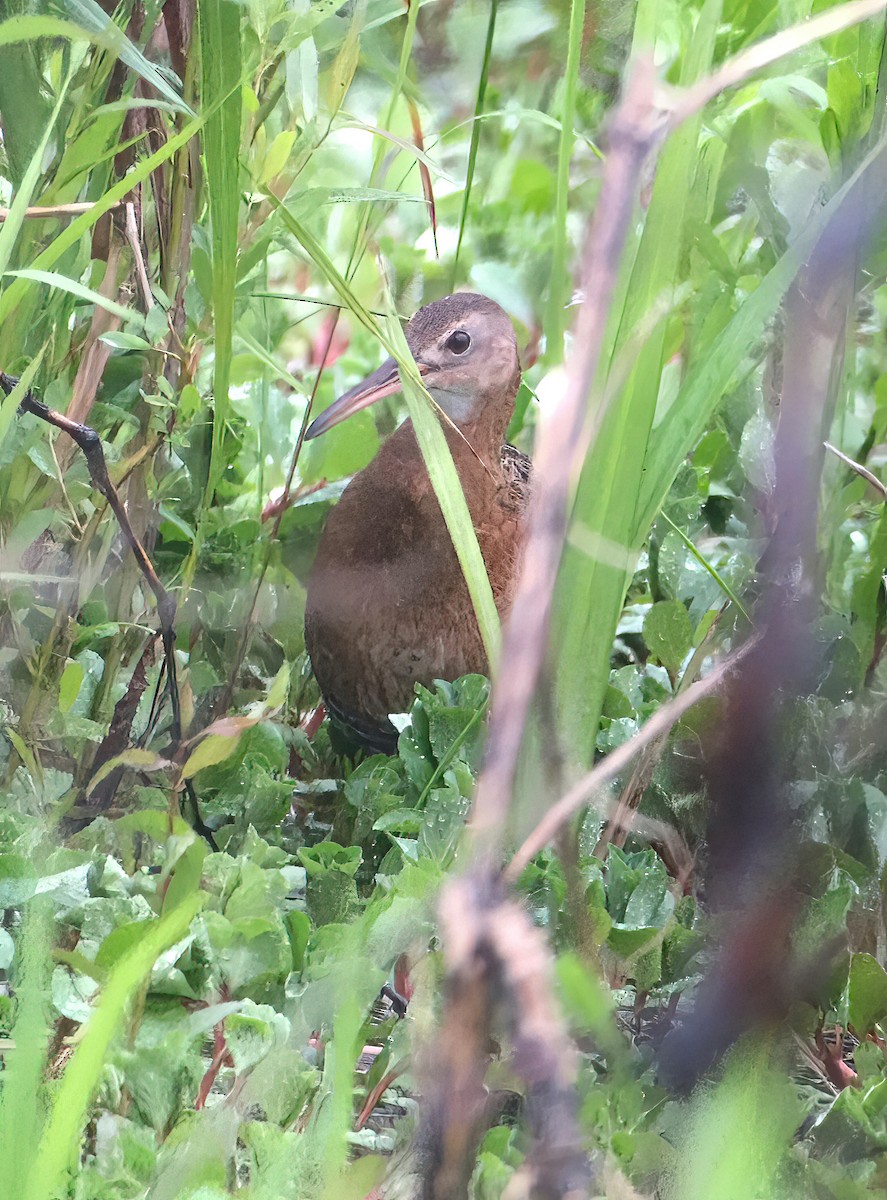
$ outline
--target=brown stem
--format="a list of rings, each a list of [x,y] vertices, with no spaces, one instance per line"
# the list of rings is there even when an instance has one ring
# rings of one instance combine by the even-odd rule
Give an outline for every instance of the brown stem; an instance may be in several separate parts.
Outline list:
[[[544,658],[555,579],[564,541],[571,489],[587,450],[590,426],[598,426],[603,414],[600,408],[589,423],[588,400],[597,368],[608,313],[644,161],[661,134],[662,123],[653,105],[654,67],[644,59],[637,64],[611,125],[610,142],[598,203],[587,233],[581,276],[586,299],[579,312],[574,343],[577,349],[569,365],[567,391],[559,409],[540,431],[529,531],[523,566],[512,610],[505,627],[501,660],[503,667],[494,683],[489,744],[474,803],[472,822],[476,851],[492,860],[496,857],[506,825],[513,781],[525,727]]]
[[[181,716],[174,651],[176,602],[160,580],[144,547],[134,531],[125,507],[110,478],[99,435],[91,428],[73,421],[39,401],[29,390],[20,406],[20,411],[28,412],[69,435],[84,454],[93,484],[107,501],[146,581],[156,599],[167,672],[167,687],[172,713],[172,740],[177,745],[181,739]],[[8,396],[17,382],[14,378],[0,372],[0,386]]]
[[[216,712],[226,712],[232,701],[236,678],[246,653],[251,636],[255,613],[264,579],[270,564],[272,548],[276,541],[283,516],[289,506],[292,484],[319,385],[330,353],[341,310],[336,310],[331,321],[315,379],[292,455],[283,493],[274,510],[274,522],[268,538],[264,560],[257,581],[249,611],[243,625],[243,630],[237,652],[223,692],[216,707]]]

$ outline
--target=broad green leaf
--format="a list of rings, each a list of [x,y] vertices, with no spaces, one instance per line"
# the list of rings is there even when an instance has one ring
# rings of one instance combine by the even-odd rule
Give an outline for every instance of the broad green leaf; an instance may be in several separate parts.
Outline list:
[[[315,877],[330,871],[334,871],[346,874],[351,877],[355,875],[361,863],[362,855],[359,846],[344,847],[332,842],[322,842],[315,846],[301,848],[298,853],[300,860],[308,873],[309,877]]]
[[[296,136],[295,130],[284,130],[275,137],[265,155],[258,181],[261,185],[275,178],[284,168],[291,153]]]
[[[42,1200],[67,1189],[66,1181],[75,1169],[79,1158],[78,1149],[88,1107],[105,1066],[108,1051],[140,986],[161,953],[183,937],[203,903],[203,894],[197,894],[152,924],[115,965],[54,1094],[52,1106],[41,1138],[32,1149],[30,1170],[23,1200]]]
[[[130,748],[111,758],[102,765],[91,778],[87,790],[87,795],[91,794],[100,783],[118,768],[122,767],[138,771],[151,772],[162,770],[171,765],[169,760],[152,751],[135,748]],[[163,820],[168,824],[168,818],[164,816]]]
[[[693,639],[693,627],[685,605],[678,600],[656,602],[645,616],[643,629],[644,639],[653,657],[674,674],[679,670],[692,645]]]
[[[222,762],[235,752],[243,729],[239,727],[236,732],[221,734],[213,734],[205,737],[191,753],[182,768],[182,778],[187,779],[191,778],[199,771]]]
[[[290,667],[288,663],[284,663],[279,670],[269,689],[265,704],[266,710],[271,711],[281,708],[286,703],[290,682]]]
[[[59,683],[59,710],[63,713],[68,712],[77,698],[84,676],[84,669],[81,663],[74,660],[68,660]]]
[[[876,1024],[887,1016],[887,974],[874,957],[864,953],[858,953],[851,956],[848,986],[848,1018],[855,1034],[861,1038],[870,1032]]]
[[[607,935],[607,945],[616,953],[625,959],[630,958],[642,950],[661,934],[659,927],[653,926],[647,927],[627,926],[619,922],[614,922]]]
[[[191,842],[177,859],[163,901],[162,913],[166,914],[192,898],[200,889],[202,868],[207,854],[206,842],[193,836]]]

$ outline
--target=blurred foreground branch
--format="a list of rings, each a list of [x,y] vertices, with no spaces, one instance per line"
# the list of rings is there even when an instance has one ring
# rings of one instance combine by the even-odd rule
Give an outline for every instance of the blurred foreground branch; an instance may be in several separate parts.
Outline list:
[[[538,853],[553,841],[557,834],[570,819],[609,783],[619,776],[642,750],[670,731],[686,712],[702,699],[713,694],[723,686],[730,672],[737,669],[740,662],[756,642],[752,641],[721,663],[704,678],[692,684],[680,695],[660,707],[634,737],[613,750],[576,783],[563,797],[550,807],[513,856],[503,874],[506,879],[513,882]]]
[[[534,498],[522,572],[512,609],[504,631],[500,673],[493,686],[489,742],[473,808],[471,827],[476,853],[492,862],[499,854],[524,730],[544,658],[555,579],[565,537],[570,497],[590,443],[604,416],[603,406],[589,415],[588,402],[597,368],[612,296],[644,162],[663,132],[663,121],[653,102],[655,73],[651,60],[639,60],[610,126],[609,147],[597,206],[588,227],[579,285],[586,299],[579,311],[565,394],[557,410],[548,415],[541,428],[535,461]]]
[[[470,867],[444,887],[440,904],[448,973],[444,1021],[427,1078],[422,1142],[425,1153],[424,1200],[459,1200],[466,1195],[482,1130],[488,1045],[498,1017],[512,1040],[512,1065],[525,1085],[534,1140],[526,1159],[525,1194],[553,1200],[587,1189],[592,1173],[576,1136],[578,1125],[570,1045],[551,989],[549,953],[528,915],[508,901],[503,890],[599,785],[625,765],[616,754],[569,793],[523,845],[502,877],[499,867],[518,759],[547,646],[553,591],[566,535],[571,494],[590,443],[606,414],[607,396],[589,411],[608,316],[644,163],[666,134],[722,90],[810,40],[801,25],[755,54],[739,56],[664,107],[658,107],[654,67],[647,59],[636,63],[613,119],[598,203],[588,229],[578,285],[585,299],[579,313],[564,397],[555,411],[546,413],[537,444],[535,489],[523,567],[503,642],[500,671],[494,683],[490,732],[469,828]],[[778,724],[785,697],[800,694],[812,663],[817,504],[825,418],[831,408],[855,285],[856,254],[872,215],[862,202],[876,175],[882,180],[884,152],[871,156],[786,300],[786,376],[776,448],[775,529],[762,569],[768,582],[757,614],[764,634],[651,721],[635,747],[623,748],[626,763],[641,745],[661,735],[694,700],[723,684],[728,700],[723,734],[708,763],[714,810],[709,833],[717,894],[747,904],[728,934],[716,969],[702,986],[694,1018],[667,1041],[661,1065],[676,1085],[691,1084],[746,1028],[781,1014],[802,988],[804,969],[785,970],[785,953],[798,907],[787,862],[790,811],[780,783]],[[829,15],[828,32],[863,19],[884,5],[862,0]],[[546,1130],[533,1115],[533,1105],[546,1094],[557,1133],[542,1150]],[[545,1037],[536,1042],[537,1017],[544,1025]],[[884,179],[873,194],[884,196]]]
[[[468,876],[450,882],[440,903],[441,929],[446,950],[447,978],[445,1017],[425,1072],[437,1085],[428,1089],[422,1144],[426,1154],[425,1200],[449,1200],[465,1196],[474,1167],[476,1144],[491,1122],[491,1096],[484,1085],[493,1036],[507,1035],[511,1045],[511,1065],[524,1084],[525,1112],[533,1142],[518,1175],[522,1186],[517,1194],[578,1200],[590,1193],[591,1173],[582,1144],[576,1108],[576,1052],[557,1016],[551,961],[542,931],[534,927],[523,906],[508,897],[502,882],[491,877]]]
[[[666,1040],[660,1065],[672,1086],[688,1090],[744,1032],[779,1021],[828,972],[836,946],[817,946],[815,960],[805,961],[793,953],[792,939],[805,896],[797,872],[797,841],[790,836],[793,816],[787,784],[786,733],[792,703],[813,691],[820,667],[814,628],[821,589],[817,534],[820,482],[826,434],[843,381],[845,347],[856,294],[859,251],[884,217],[887,188],[887,146],[882,142],[856,180],[838,217],[830,222],[787,296],[784,307],[784,338],[776,373],[782,380],[774,448],[775,480],[767,514],[772,533],[759,567],[766,583],[755,618],[763,634],[725,686],[725,714],[708,752],[707,774],[711,811],[708,830],[710,903],[727,916],[715,966],[699,988],[694,1010]]]
[[[426,1095],[426,1116],[421,1136],[427,1155],[425,1200],[458,1200],[466,1195],[482,1130],[488,1043],[494,1014],[506,1014],[514,1068],[525,1084],[533,1142],[525,1163],[527,1194],[547,1200],[587,1194],[591,1169],[579,1142],[571,1047],[550,984],[550,959],[541,933],[526,913],[506,898],[498,863],[521,741],[544,658],[554,584],[566,533],[570,495],[590,441],[604,414],[603,407],[589,416],[588,400],[597,369],[611,299],[645,161],[664,127],[653,101],[655,73],[651,60],[638,61],[612,121],[599,201],[587,231],[580,284],[587,299],[580,309],[566,393],[557,411],[547,417],[537,449],[535,491],[524,563],[512,611],[505,628],[501,662],[506,665],[494,684],[490,735],[470,825],[474,863],[468,874],[446,885],[440,903],[448,965],[447,1002]]]

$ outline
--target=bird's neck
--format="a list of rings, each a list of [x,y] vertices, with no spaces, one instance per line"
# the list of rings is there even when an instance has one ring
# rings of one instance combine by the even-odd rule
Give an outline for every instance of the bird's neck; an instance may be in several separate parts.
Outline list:
[[[507,388],[480,397],[474,407],[479,414],[476,420],[461,422],[455,428],[450,422],[442,421],[446,437],[457,466],[467,457],[476,460],[479,456],[488,467],[499,469],[500,453],[513,412],[521,377],[519,368]]]
[[[484,397],[477,407],[480,414],[478,420],[456,424],[441,418],[441,425],[464,489],[477,495],[496,494],[502,481],[501,452],[520,380],[519,372],[506,393]],[[412,487],[408,480],[425,480],[425,486],[431,486],[411,420],[407,420],[386,442],[372,467],[385,476],[399,472],[404,483]]]

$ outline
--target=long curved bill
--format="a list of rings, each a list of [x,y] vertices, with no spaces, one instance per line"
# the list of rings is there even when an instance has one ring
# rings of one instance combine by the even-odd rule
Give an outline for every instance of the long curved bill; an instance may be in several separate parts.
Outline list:
[[[310,424],[305,434],[305,440],[309,440],[321,435],[353,414],[400,390],[402,386],[395,360],[389,357],[372,374],[342,395],[327,409]],[[426,374],[429,368],[417,363],[420,374]]]

